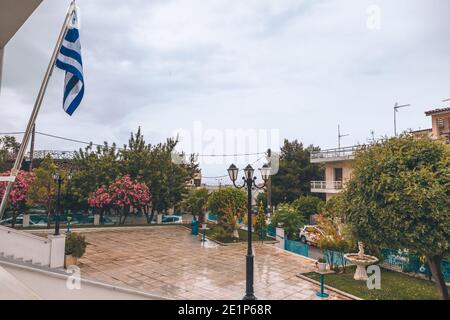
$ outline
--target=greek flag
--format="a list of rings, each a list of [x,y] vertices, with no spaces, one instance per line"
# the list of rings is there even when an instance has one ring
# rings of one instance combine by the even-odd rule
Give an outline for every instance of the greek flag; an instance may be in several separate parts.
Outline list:
[[[63,105],[63,109],[71,116],[79,105],[84,95],[84,85],[81,52],[81,46],[79,37],[78,24],[75,10],[72,19],[65,37],[61,45],[56,62],[56,66],[66,72],[65,77]]]

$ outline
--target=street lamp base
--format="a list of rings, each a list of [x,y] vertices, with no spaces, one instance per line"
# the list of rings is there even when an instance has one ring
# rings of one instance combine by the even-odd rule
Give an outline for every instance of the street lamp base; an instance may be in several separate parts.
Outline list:
[[[257,300],[256,296],[253,294],[246,294],[243,298],[243,300]]]

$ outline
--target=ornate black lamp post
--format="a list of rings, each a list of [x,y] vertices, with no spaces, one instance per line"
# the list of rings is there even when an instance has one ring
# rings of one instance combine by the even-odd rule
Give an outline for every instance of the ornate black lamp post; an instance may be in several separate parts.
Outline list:
[[[268,165],[264,165],[260,170],[262,178],[264,182],[260,187],[256,183],[256,177],[253,178],[254,170],[250,164],[244,170],[243,184],[240,186],[236,185],[236,181],[238,176],[239,170],[233,163],[229,168],[228,171],[229,176],[236,188],[247,188],[248,202],[247,204],[248,208],[248,248],[246,258],[246,293],[243,299],[246,300],[255,300],[257,299],[254,294],[254,288],[253,284],[254,278],[254,259],[252,245],[252,188],[254,187],[260,189],[264,188],[269,178],[271,170]]]
[[[63,180],[63,178],[59,172],[55,172],[53,175],[53,179],[54,179],[58,186],[56,187],[58,188],[57,193],[57,207],[56,212],[55,227],[55,231],[54,236],[60,235],[60,225],[61,205],[61,187]],[[71,174],[69,173],[66,178],[69,180],[71,179]]]

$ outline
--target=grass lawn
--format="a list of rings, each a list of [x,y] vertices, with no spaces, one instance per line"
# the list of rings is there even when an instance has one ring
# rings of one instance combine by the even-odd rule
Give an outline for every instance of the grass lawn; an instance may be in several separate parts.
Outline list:
[[[440,298],[435,285],[433,282],[416,278],[403,274],[381,268],[381,290],[369,290],[364,281],[355,281],[353,278],[355,267],[349,267],[346,273],[340,274],[333,274],[325,275],[325,284],[329,285],[335,288],[364,299],[371,300],[436,300]],[[320,276],[316,273],[308,273],[303,275],[318,281]]]
[[[222,233],[221,235],[218,231],[220,227],[218,225],[214,224],[208,224],[209,231],[208,229],[206,232],[206,236],[213,240],[219,241],[223,243],[235,243],[234,239],[230,236],[228,236],[224,237]],[[248,235],[247,231],[243,230],[238,230],[239,236],[239,242],[246,242],[247,240]],[[254,232],[253,234],[252,232],[252,239],[255,241],[261,241],[260,237],[258,232]],[[273,241],[274,239],[266,236],[263,240],[269,241]],[[200,229],[199,232],[203,232]]]

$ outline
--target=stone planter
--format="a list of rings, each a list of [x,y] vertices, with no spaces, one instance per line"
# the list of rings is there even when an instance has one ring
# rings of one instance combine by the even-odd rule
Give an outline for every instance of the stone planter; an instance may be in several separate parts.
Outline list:
[[[70,267],[68,266],[74,265],[76,266],[78,262],[78,258],[71,255],[65,255],[65,268]]]

